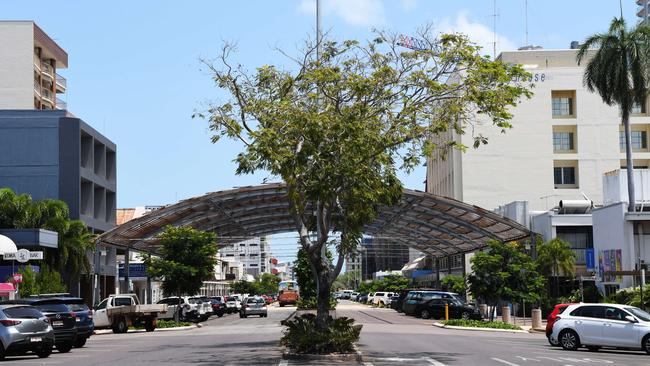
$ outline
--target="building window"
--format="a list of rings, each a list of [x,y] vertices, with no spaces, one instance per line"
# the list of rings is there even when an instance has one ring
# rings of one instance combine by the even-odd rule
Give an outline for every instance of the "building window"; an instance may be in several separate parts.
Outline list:
[[[249,264],[249,267],[256,267],[259,265],[257,264]]]
[[[553,132],[553,139],[554,151],[574,151],[574,134],[570,132]]]
[[[245,253],[241,253],[240,256],[240,257],[244,257],[247,255]]]
[[[631,114],[636,115],[645,115],[646,113],[646,103],[638,103],[634,102],[632,106],[631,113]]]
[[[575,172],[575,167],[554,167],[554,185],[576,185]]]
[[[647,131],[631,131],[631,146],[633,150],[642,150],[647,149]],[[624,131],[619,131],[619,136],[620,150],[624,152],[625,150],[625,135]]]
[[[448,269],[448,258],[446,257],[443,257],[439,258],[439,269]]]
[[[462,254],[458,254],[450,257],[451,261],[451,268],[453,269],[458,268],[462,268],[463,266],[463,256]]]
[[[229,257],[234,257],[234,254],[227,254],[224,256]]]
[[[552,91],[552,113],[553,117],[562,118],[571,117],[575,117],[574,109],[575,111],[575,91]]]

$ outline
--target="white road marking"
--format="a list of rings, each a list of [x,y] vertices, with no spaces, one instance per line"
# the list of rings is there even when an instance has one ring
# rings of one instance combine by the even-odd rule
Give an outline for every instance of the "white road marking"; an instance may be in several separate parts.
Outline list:
[[[427,357],[423,359],[427,361],[431,364],[435,366],[446,366],[443,363],[431,358]]]
[[[509,366],[520,366],[520,365],[513,363],[512,363],[508,361],[497,358],[492,357],[491,359],[495,361],[500,362]]]
[[[363,365],[366,366],[375,366],[370,362],[364,362]]]
[[[278,366],[287,366],[288,364],[288,360],[281,360]]]
[[[533,358],[528,358],[521,356],[515,356],[525,362],[530,361],[536,362],[540,362],[541,361]]]

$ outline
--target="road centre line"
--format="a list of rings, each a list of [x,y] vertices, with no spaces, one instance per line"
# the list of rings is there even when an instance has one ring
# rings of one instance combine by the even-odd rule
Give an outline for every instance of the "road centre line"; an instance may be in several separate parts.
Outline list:
[[[492,357],[491,359],[498,362],[505,364],[509,366],[520,366],[520,365],[513,363],[510,362],[499,358]]]
[[[431,364],[435,366],[446,366],[443,363],[429,357],[425,357],[424,360],[428,361]]]

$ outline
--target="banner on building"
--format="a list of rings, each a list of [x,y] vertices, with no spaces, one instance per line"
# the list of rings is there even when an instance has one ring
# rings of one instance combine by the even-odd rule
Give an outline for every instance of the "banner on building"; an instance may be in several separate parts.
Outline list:
[[[598,255],[599,267],[599,274],[603,282],[622,282],[622,276],[613,276],[605,275],[606,272],[621,271],[622,269],[622,249],[612,249],[610,250],[601,250]]]

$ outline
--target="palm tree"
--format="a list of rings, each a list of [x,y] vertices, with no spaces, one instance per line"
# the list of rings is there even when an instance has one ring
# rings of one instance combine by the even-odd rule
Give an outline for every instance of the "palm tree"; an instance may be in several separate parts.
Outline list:
[[[631,146],[631,132],[629,124],[629,117],[634,105],[645,103],[648,92],[648,75],[650,64],[650,28],[644,25],[640,25],[632,29],[628,30],[622,13],[620,18],[613,19],[607,32],[595,34],[586,39],[576,55],[578,64],[588,59],[584,74],[584,83],[590,92],[597,91],[607,105],[616,105],[620,108],[625,135],[629,212],[635,212],[635,198],[633,174],[633,166]]]
[[[575,254],[570,248],[570,244],[561,239],[555,238],[538,247],[537,265],[541,272],[548,276],[549,275],[553,277],[555,281],[555,295],[559,296],[559,276],[561,272],[566,276],[573,277],[574,273],[575,259]]]

